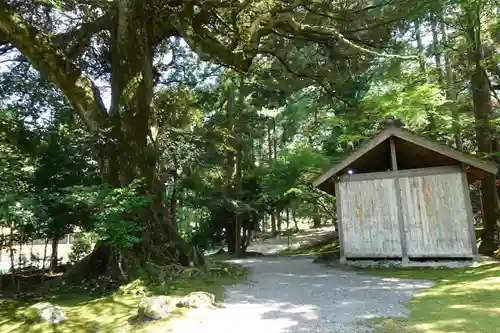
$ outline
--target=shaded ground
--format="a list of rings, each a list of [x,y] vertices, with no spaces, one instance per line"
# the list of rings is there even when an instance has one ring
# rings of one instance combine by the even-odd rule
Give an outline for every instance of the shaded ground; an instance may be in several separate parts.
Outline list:
[[[401,279],[372,277],[314,264],[310,260],[303,258],[262,258],[237,261],[253,269],[248,283],[227,288],[225,300],[225,308],[216,310],[196,321],[186,321],[176,326],[175,333],[188,333],[202,331],[225,333],[235,332],[244,333],[276,333],[369,332],[371,331],[360,324],[369,319],[379,317],[405,316],[409,313],[402,303],[409,301],[412,294],[432,285],[432,282]]]

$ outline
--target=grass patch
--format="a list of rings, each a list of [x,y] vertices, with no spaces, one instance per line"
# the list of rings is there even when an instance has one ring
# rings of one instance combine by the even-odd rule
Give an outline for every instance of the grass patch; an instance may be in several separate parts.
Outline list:
[[[97,332],[101,333],[132,332],[140,333],[166,331],[171,324],[167,321],[158,321],[150,322],[144,325],[136,326],[134,322],[137,312],[137,306],[142,296],[129,292],[122,293],[118,292],[107,296],[101,297],[96,294],[72,291],[74,292],[62,292],[42,298],[30,301],[7,300],[0,303],[0,333],[33,333],[52,332],[56,333]],[[224,292],[224,286],[241,282],[246,277],[247,271],[243,267],[222,262],[217,262],[216,267],[208,273],[192,275],[190,271],[161,285],[146,286],[147,295],[159,295],[182,296],[195,291],[203,291],[213,293],[219,303],[223,300]],[[18,318],[18,314],[28,307],[39,301],[46,301],[63,307],[67,315],[67,321],[56,326],[45,323],[39,323],[31,324],[25,323]],[[137,289],[143,284],[136,282],[137,286],[131,289]]]
[[[475,268],[453,269],[425,269],[421,268],[409,269],[363,269],[362,271],[371,275],[389,277],[423,279],[437,281],[436,285],[413,297],[409,305],[411,312],[411,319],[402,318],[378,319],[369,324],[379,333],[397,332],[402,333],[449,333],[454,332],[473,333],[500,332],[500,265],[494,264]]]

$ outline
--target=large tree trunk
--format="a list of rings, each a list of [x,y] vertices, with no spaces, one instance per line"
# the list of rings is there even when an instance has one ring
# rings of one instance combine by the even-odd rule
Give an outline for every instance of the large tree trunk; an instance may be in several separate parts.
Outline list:
[[[474,104],[476,123],[476,138],[479,151],[486,154],[493,153],[491,124],[489,123],[492,112],[489,90],[489,84],[486,77],[486,73],[479,65],[474,72],[472,79],[473,98]],[[486,255],[493,255],[498,248],[498,240],[496,239],[497,227],[497,222],[499,215],[499,211],[498,194],[496,186],[496,175],[490,175],[481,181],[481,190],[483,205],[483,225],[484,229],[482,235],[480,248],[480,252]]]
[[[91,275],[102,274],[114,274],[126,278],[134,274],[130,269],[132,264],[143,264],[150,260],[159,265],[175,262],[184,265],[201,265],[204,261],[197,251],[182,239],[174,226],[166,195],[165,180],[166,172],[159,162],[159,150],[149,127],[156,124],[151,105],[153,94],[153,62],[155,41],[151,37],[154,27],[151,20],[143,19],[154,14],[148,11],[153,7],[152,0],[144,1],[118,1],[118,25],[112,30],[111,39],[112,68],[111,79],[111,105],[106,126],[110,129],[107,142],[101,146],[98,153],[104,181],[116,187],[128,186],[134,179],[144,179],[138,194],[151,196],[152,201],[145,215],[138,222],[143,228],[141,243],[126,251],[110,244],[99,242],[89,257],[87,273]]]
[[[472,71],[471,80],[471,85],[474,109],[476,138],[479,151],[486,155],[490,155],[493,151],[493,131],[490,122],[493,113],[489,80],[482,63],[484,61],[480,30],[480,17],[475,15],[476,10],[471,10],[468,12],[467,27],[467,36],[469,44],[468,54],[469,62]],[[498,248],[498,242],[496,233],[497,229],[497,222],[499,215],[499,208],[498,195],[496,187],[496,175],[491,175],[482,180],[481,192],[483,207],[483,224],[484,228],[481,239],[481,244],[479,250],[483,255],[493,255]]]

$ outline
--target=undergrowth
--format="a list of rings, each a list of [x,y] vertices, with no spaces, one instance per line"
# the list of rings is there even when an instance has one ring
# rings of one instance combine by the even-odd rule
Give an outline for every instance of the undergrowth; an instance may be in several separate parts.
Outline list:
[[[113,292],[106,287],[111,282],[103,278],[104,287],[100,285],[98,280],[92,281],[92,284],[66,284],[63,279],[58,283],[53,285],[42,295],[28,299],[18,299],[4,300],[0,305],[0,332],[7,333],[57,332],[61,333],[88,332],[151,332],[155,329],[167,330],[172,323],[168,321],[157,321],[139,325],[133,321],[137,314],[137,306],[141,298],[147,296],[158,295],[182,296],[195,291],[203,291],[215,294],[217,302],[223,301],[225,285],[238,283],[244,280],[247,275],[247,270],[241,266],[217,261],[209,261],[207,270],[177,266],[155,267],[159,272],[163,272],[152,280],[138,279],[116,288]],[[54,327],[45,323],[28,324],[20,319],[19,314],[25,311],[27,307],[41,301],[48,302],[61,306],[67,312],[67,321]]]

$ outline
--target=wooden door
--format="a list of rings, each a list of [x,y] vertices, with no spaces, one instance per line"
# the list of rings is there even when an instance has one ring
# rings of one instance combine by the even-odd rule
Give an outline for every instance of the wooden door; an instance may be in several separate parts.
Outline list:
[[[374,180],[346,181],[339,183],[339,194],[341,214],[341,230],[343,238],[344,257],[349,258],[372,258],[401,257],[402,253],[395,190],[394,179],[378,179]]]
[[[462,174],[459,172],[447,174],[400,178],[400,182],[403,216],[409,257],[471,257],[472,253],[466,200],[470,200],[465,195],[462,182]]]

